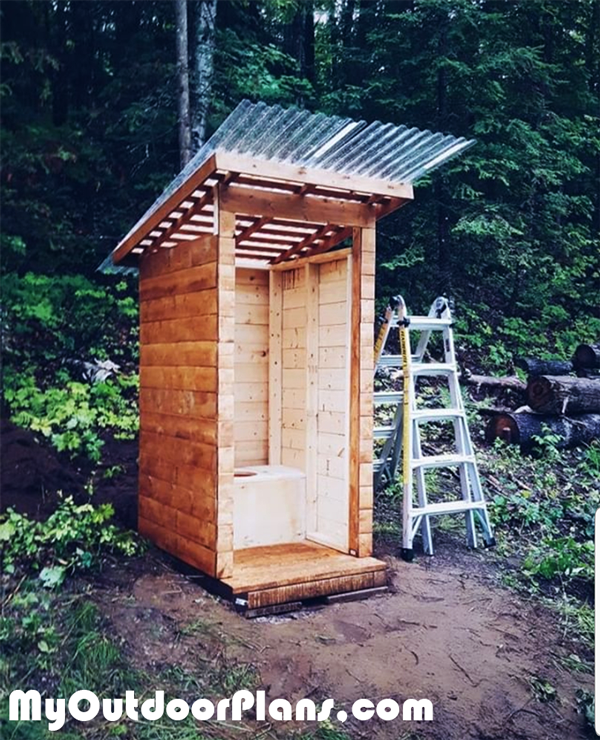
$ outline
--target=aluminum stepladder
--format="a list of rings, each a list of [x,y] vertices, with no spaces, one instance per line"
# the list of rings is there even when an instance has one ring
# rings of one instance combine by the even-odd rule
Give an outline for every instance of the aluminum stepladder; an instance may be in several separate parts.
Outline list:
[[[389,483],[395,479],[402,449],[403,423],[403,406],[404,392],[400,391],[380,391],[374,393],[374,406],[391,405],[395,406],[392,424],[374,428],[374,440],[384,439],[385,442],[373,464],[374,480],[374,491],[380,490],[383,481]],[[403,300],[400,296],[394,296],[386,309],[383,320],[376,340],[374,353],[375,357],[375,375],[380,368],[402,368],[403,364],[402,354],[382,354],[392,329],[399,329],[399,321],[398,310]],[[425,332],[422,336],[413,359],[421,361],[425,353],[431,332]],[[432,305],[428,317],[436,317],[444,299],[439,297]]]
[[[491,546],[495,543],[478,472],[459,385],[450,308],[445,298],[439,298],[433,303],[428,316],[408,316],[403,299],[399,295],[390,304],[376,346],[376,366],[402,366],[403,389],[394,420],[378,462],[376,475],[395,470],[401,447],[403,463],[403,532],[402,555],[407,561],[413,558],[413,540],[420,528],[425,553],[433,555],[430,517],[445,514],[465,513],[468,546],[475,548],[477,544],[476,521],[480,524],[485,546]],[[458,468],[461,498],[444,502],[428,503],[424,470],[433,468]],[[421,423],[452,421],[455,443],[455,453],[423,456],[421,442]],[[419,376],[442,377],[447,379],[451,406],[435,409],[418,409],[416,395],[416,381]],[[440,362],[423,362],[430,336],[435,330],[442,333],[444,361]],[[401,355],[383,355],[382,351],[390,330],[393,326],[398,326]],[[421,333],[414,355],[411,347],[410,332],[415,330]]]
[[[375,440],[385,440],[377,458],[373,462],[373,482],[374,492],[380,489],[383,482],[391,483],[395,478],[400,457],[402,441],[403,391],[380,391],[374,393],[374,406],[394,406],[393,422],[389,425],[374,428],[373,435]],[[383,351],[392,328],[398,328],[397,313],[400,297],[393,297],[385,312],[384,319],[379,331],[375,345],[375,374],[379,368],[390,367],[401,368],[401,356],[392,354],[384,355]]]

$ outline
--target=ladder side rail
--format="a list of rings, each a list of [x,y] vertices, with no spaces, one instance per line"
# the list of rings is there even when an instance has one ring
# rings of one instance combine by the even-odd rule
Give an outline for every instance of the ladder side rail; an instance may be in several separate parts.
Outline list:
[[[423,466],[418,466],[415,470],[414,474],[416,479],[417,489],[417,499],[419,507],[424,511],[421,522],[421,528],[422,538],[425,554],[433,555],[433,548],[430,519],[425,512],[428,504],[425,480],[425,472]],[[421,431],[419,421],[413,418],[413,457],[415,461],[420,461],[423,459],[420,435]]]
[[[422,332],[413,357],[414,361],[421,362],[423,358],[431,336],[432,330],[427,330]],[[437,317],[437,299],[432,304],[427,317]]]
[[[406,318],[406,305],[401,298],[398,308],[400,349],[403,360],[403,413],[402,436],[403,478],[403,552],[408,557],[412,557],[413,541],[413,484],[411,458],[413,448],[411,414],[414,404],[414,387],[411,376],[411,347],[409,330],[406,324],[401,321]]]

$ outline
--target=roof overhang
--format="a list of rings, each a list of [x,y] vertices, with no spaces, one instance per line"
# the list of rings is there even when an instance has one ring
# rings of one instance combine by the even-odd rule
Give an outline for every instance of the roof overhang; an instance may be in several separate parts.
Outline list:
[[[216,233],[215,215],[217,206],[236,214],[236,259],[265,266],[333,249],[350,235],[352,228],[368,226],[413,198],[412,181],[469,147],[474,141],[389,124],[357,122],[352,120],[243,101],[108,257],[102,268],[134,266],[143,253],[175,248],[179,243]]]

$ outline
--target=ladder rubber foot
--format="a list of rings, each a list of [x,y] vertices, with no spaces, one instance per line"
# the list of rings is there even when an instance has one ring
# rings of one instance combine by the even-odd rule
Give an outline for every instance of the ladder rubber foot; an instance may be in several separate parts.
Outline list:
[[[400,551],[401,557],[402,559],[407,562],[413,562],[414,558],[414,550],[411,548],[401,548],[401,553]]]
[[[496,546],[496,541],[495,537],[491,537],[486,543],[484,540],[484,547],[487,548],[491,548]]]

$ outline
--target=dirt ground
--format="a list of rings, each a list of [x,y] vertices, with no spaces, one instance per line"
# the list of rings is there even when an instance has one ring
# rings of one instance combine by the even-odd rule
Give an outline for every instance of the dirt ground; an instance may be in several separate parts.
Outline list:
[[[429,698],[434,704],[434,721],[415,723],[348,720],[344,725],[334,724],[353,738],[412,740],[420,738],[498,740],[565,740],[585,737],[583,718],[576,713],[575,691],[579,688],[592,689],[592,675],[571,673],[561,665],[572,654],[591,660],[560,624],[558,618],[533,599],[527,600],[499,585],[500,575],[491,553],[470,553],[460,544],[439,539],[436,558],[420,558],[408,565],[382,549],[375,553],[389,563],[389,593],[363,601],[337,604],[284,617],[248,620],[235,613],[230,605],[208,594],[201,586],[201,577],[189,578],[175,570],[170,560],[155,550],[137,561],[115,563],[94,583],[93,596],[133,663],[158,678],[171,670],[183,671],[201,679],[216,669],[230,671],[230,694],[239,686],[235,679],[249,666],[270,698],[334,698],[337,709],[348,709],[356,698],[383,699]],[[34,435],[2,422],[2,504],[43,517],[55,508],[60,489],[84,501],[87,472],[35,439]],[[107,443],[105,461],[94,481],[94,502],[111,501],[125,526],[136,526],[136,443]],[[537,679],[555,688],[556,698],[543,702],[533,688]],[[258,728],[256,735],[274,736],[267,726]],[[278,726],[278,738],[287,731]]]
[[[35,518],[44,519],[54,511],[61,496],[72,496],[77,504],[89,501],[87,484],[92,478],[93,488],[93,500],[94,504],[111,503],[119,520],[128,528],[137,528],[137,441],[117,441],[107,436],[103,450],[103,461],[91,477],[92,465],[88,460],[72,459],[65,453],[60,454],[30,431],[17,427],[6,419],[0,419],[0,511],[10,507]]]
[[[364,723],[349,719],[341,728],[353,738],[396,740],[415,738],[564,740],[585,737],[582,717],[576,713],[575,689],[592,687],[591,675],[585,674],[579,684],[560,662],[575,649],[558,627],[556,617],[537,604],[525,601],[499,586],[492,569],[483,564],[484,555],[466,553],[457,557],[438,557],[408,564],[387,555],[390,571],[390,593],[361,601],[336,604],[286,617],[247,620],[234,612],[229,606],[177,572],[158,556],[149,572],[146,564],[138,573],[107,574],[104,585],[95,598],[138,667],[157,673],[173,665],[194,673],[224,658],[229,665],[250,664],[256,669],[269,699],[334,698],[337,708],[348,709],[357,698],[430,698],[434,707],[434,722],[371,721]],[[530,682],[537,678],[550,683],[556,690],[556,699],[545,702],[538,700]]]

